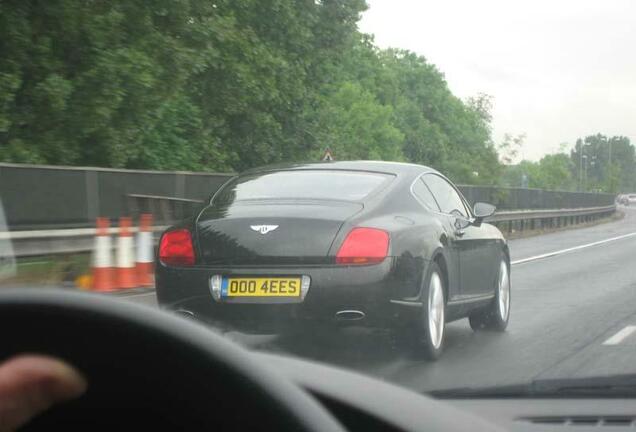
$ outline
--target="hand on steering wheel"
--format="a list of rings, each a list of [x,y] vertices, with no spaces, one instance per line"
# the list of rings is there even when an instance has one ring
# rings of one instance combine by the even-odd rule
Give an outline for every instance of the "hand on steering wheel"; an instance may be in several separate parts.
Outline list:
[[[87,386],[85,380],[78,371],[63,361],[50,357],[38,355],[18,355],[0,364],[0,432],[7,432],[15,430],[25,424],[31,419],[55,404],[78,397],[85,392]]]
[[[3,291],[0,296],[0,361],[9,361],[0,365],[0,407],[7,406],[12,413],[0,421],[0,432],[24,425],[26,431],[63,430],[68,432],[91,430],[267,430],[317,432],[343,432],[342,426],[318,401],[269,365],[201,325],[146,307],[92,294],[30,289],[21,291]],[[22,353],[40,353],[49,357],[30,356],[14,359]],[[65,403],[58,403],[78,396],[84,392],[83,396]],[[90,383],[88,387],[82,376]]]

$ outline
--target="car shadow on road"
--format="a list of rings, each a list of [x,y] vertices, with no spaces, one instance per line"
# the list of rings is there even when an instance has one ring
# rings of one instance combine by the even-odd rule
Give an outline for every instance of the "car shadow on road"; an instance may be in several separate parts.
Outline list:
[[[298,331],[293,334],[279,335],[268,339],[262,344],[249,346],[253,349],[281,353],[307,359],[314,360],[384,377],[388,377],[410,366],[426,364],[428,361],[423,354],[414,347],[398,343],[391,337],[390,332],[358,327],[349,327],[343,328],[329,327],[327,328],[315,328]],[[447,327],[445,346],[446,354],[471,342],[473,333],[467,325],[453,325]]]

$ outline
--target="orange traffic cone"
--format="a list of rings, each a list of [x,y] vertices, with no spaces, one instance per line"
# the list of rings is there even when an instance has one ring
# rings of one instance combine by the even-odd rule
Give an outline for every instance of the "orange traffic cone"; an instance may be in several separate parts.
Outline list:
[[[123,289],[134,288],[137,286],[136,281],[134,255],[134,251],[133,238],[131,230],[131,217],[121,217],[119,224],[120,231],[117,243],[116,272],[116,289]]]
[[[153,252],[153,244],[152,225],[153,221],[152,214],[141,214],[139,230],[137,235],[136,264],[137,282],[139,286],[147,287],[154,285]]]
[[[112,257],[112,248],[110,235],[108,234],[109,222],[107,218],[101,217],[97,219],[97,229],[93,253],[92,266],[92,277],[93,281],[92,286],[93,290],[98,291],[110,291],[114,289]]]

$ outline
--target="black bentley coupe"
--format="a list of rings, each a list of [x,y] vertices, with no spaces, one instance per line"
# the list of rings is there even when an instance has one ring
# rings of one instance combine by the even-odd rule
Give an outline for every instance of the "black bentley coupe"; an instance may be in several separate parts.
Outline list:
[[[364,161],[277,165],[250,170],[231,179],[216,192],[205,207],[190,220],[169,228],[162,235],[158,249],[156,271],[156,294],[161,307],[218,325],[261,330],[270,324],[280,331],[300,328],[311,323],[354,324],[390,329],[402,340],[415,343],[432,359],[438,358],[443,348],[445,323],[468,316],[472,329],[488,328],[501,331],[506,328],[510,313],[510,259],[506,241],[499,229],[483,221],[496,210],[491,204],[476,203],[472,208],[456,187],[440,173],[428,167],[413,164]]]

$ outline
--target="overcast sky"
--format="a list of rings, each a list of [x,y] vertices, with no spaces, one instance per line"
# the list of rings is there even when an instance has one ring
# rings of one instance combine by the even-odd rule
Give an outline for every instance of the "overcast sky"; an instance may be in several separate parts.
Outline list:
[[[370,6],[360,22],[361,31],[374,34],[377,46],[405,48],[424,56],[444,73],[452,93],[463,98],[483,92],[494,96],[493,124],[495,142],[501,141],[504,133],[527,133],[527,139],[523,150],[525,158],[538,160],[543,154],[557,152],[560,143],[567,142],[571,148],[577,138],[598,132],[608,135],[627,135],[634,144],[636,140],[636,1],[632,0],[547,0],[437,0],[367,0]]]

